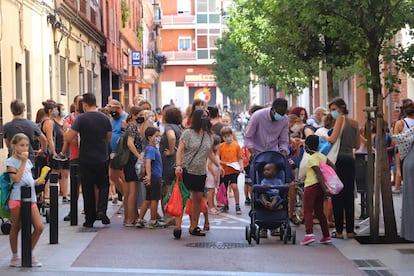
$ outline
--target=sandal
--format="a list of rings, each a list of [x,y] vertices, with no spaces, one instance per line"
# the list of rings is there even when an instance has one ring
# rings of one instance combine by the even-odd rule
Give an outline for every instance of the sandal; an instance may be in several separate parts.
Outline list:
[[[205,223],[203,229],[203,231],[209,231],[210,229],[210,224],[209,223]]]
[[[189,230],[190,235],[197,236],[204,236],[206,235],[205,232],[204,232],[198,227],[194,228],[193,230]]]
[[[331,238],[341,239],[345,239],[344,238],[343,234],[340,234],[335,231],[334,230],[331,234]]]

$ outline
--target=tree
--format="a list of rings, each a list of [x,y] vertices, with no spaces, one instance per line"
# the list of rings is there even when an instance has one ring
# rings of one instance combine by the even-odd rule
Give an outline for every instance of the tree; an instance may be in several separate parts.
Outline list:
[[[224,34],[221,39],[218,39],[217,43],[219,47],[215,54],[216,61],[212,68],[214,74],[217,82],[217,84],[223,94],[233,100],[237,99],[245,103],[249,103],[250,68],[243,54],[237,46],[237,45],[230,41],[228,34]]]
[[[370,211],[371,235],[372,240],[378,240],[379,190],[382,195],[382,207],[384,215],[385,235],[389,241],[395,240],[397,235],[391,190],[388,182],[389,172],[387,168],[384,132],[383,100],[393,88],[393,84],[399,79],[391,74],[396,72],[388,72],[386,78],[388,87],[386,94],[382,94],[381,78],[382,70],[386,62],[394,64],[396,70],[401,69],[409,73],[413,73],[413,47],[404,48],[403,45],[393,45],[390,41],[400,30],[407,26],[413,26],[414,0],[365,0],[353,1],[333,0],[329,1],[319,0],[237,0],[231,19],[232,40],[248,55],[256,62],[251,69],[262,77],[268,76],[269,80],[268,84],[286,83],[298,76],[310,76],[314,74],[315,63],[322,60],[327,71],[337,68],[346,68],[358,63],[364,66],[360,72],[366,80],[365,87],[372,89],[373,103],[367,103],[367,107],[371,107],[372,112],[366,112],[376,118],[377,142],[375,181],[371,181],[369,195],[376,191],[373,207]],[[371,152],[368,160],[372,160]],[[369,165],[373,169],[373,161]]]

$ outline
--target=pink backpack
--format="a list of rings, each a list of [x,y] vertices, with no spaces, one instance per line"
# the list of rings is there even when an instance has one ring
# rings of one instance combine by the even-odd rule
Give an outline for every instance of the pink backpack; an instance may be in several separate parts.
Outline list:
[[[320,170],[325,180],[325,184],[330,193],[330,194],[335,195],[341,192],[344,186],[343,185],[342,181],[341,181],[333,168],[324,162],[320,162]]]

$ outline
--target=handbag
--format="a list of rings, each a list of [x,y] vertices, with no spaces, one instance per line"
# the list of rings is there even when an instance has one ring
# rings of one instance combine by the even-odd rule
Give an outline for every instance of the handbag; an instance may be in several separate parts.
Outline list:
[[[345,123],[346,118],[344,117],[343,123],[339,134],[335,142],[336,143],[333,143],[327,155],[326,156],[334,165],[336,162],[340,147],[341,139],[342,134]]]
[[[402,132],[391,136],[394,140],[398,148],[398,151],[400,155],[401,160],[403,160],[407,155],[411,149],[412,146],[414,141],[414,127],[410,127],[410,128]]]
[[[122,169],[128,162],[131,153],[129,149],[127,143],[128,139],[128,135],[126,132],[122,134],[117,143],[117,147],[115,156],[111,163],[111,167],[114,169]]]
[[[216,199],[217,203],[222,205],[226,206],[228,205],[227,190],[225,184],[222,182],[219,186],[216,196]]]
[[[320,162],[320,170],[325,180],[325,184],[327,189],[328,189],[330,194],[335,195],[342,191],[343,187],[344,187],[342,181],[341,181],[333,168],[324,162]]]

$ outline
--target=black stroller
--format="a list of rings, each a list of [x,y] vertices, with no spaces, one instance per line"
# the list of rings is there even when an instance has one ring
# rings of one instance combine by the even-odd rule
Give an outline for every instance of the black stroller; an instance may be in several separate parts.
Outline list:
[[[248,243],[251,244],[252,239],[256,240],[256,244],[260,244],[260,229],[267,229],[274,230],[279,229],[280,240],[283,240],[285,245],[289,239],[294,245],[296,242],[296,230],[292,229],[289,222],[288,207],[288,195],[289,185],[285,183],[289,183],[288,167],[289,165],[287,160],[283,154],[275,151],[266,151],[257,154],[254,159],[251,165],[251,178],[253,182],[253,187],[251,209],[249,215],[252,218],[250,224],[246,226],[245,232]],[[263,169],[266,163],[273,163],[276,165],[277,173],[277,178],[280,179],[280,185],[276,186],[281,200],[279,207],[275,210],[270,210],[262,205],[259,199],[259,195],[269,189],[275,189],[275,187],[264,187],[260,185],[261,181],[263,178]]]

